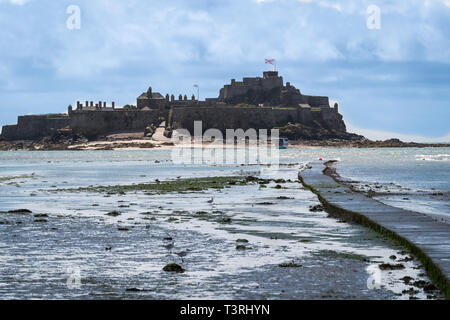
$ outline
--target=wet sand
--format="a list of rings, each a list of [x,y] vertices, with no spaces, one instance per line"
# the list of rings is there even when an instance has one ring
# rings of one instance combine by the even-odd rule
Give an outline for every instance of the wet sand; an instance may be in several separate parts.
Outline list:
[[[339,299],[441,299],[440,292],[425,292],[419,285],[429,280],[419,262],[400,247],[371,230],[333,218],[316,207],[319,203],[316,196],[297,182],[298,165],[282,167],[275,178],[285,181],[227,186],[221,189],[153,194],[137,191],[111,194],[95,191],[72,192],[70,188],[104,185],[119,181],[126,185],[131,181],[165,180],[200,176],[229,175],[263,175],[258,167],[202,168],[183,168],[136,162],[107,163],[102,166],[86,154],[86,161],[70,162],[70,175],[62,182],[57,170],[68,170],[59,163],[48,163],[47,157],[31,166],[42,168],[36,173],[2,182],[4,211],[22,208],[30,209],[32,213],[18,214],[0,213],[0,257],[2,272],[0,276],[0,294],[1,298],[128,299]],[[405,267],[397,270],[381,270],[379,266],[393,262],[393,255]],[[79,270],[80,288],[68,288],[67,281],[74,278],[71,270]],[[185,269],[184,273],[164,272],[163,267],[170,263],[177,263]],[[379,287],[368,286],[375,276],[379,276]],[[114,175],[106,175],[106,168],[113,170]],[[115,210],[119,215],[107,215]],[[126,158],[127,153],[119,155]]]

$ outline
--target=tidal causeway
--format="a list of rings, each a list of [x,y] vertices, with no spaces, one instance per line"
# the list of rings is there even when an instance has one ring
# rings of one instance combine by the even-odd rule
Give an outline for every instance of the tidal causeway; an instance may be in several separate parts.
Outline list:
[[[325,168],[321,162],[308,165],[308,169],[302,172],[299,177],[303,185],[313,191],[318,197],[325,209],[332,216],[351,222],[355,222],[370,228],[392,239],[406,248],[420,260],[429,275],[445,294],[448,300],[450,296],[450,260],[448,256],[450,248],[450,224],[443,223],[427,215],[390,206],[354,191],[347,186],[336,181],[337,174],[333,165],[335,161],[325,162]],[[385,268],[401,267],[395,263]]]

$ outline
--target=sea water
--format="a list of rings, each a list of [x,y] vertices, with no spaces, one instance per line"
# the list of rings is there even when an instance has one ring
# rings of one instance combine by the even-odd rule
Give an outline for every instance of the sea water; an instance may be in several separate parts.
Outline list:
[[[364,190],[372,189],[376,192],[374,198],[391,205],[427,214],[447,223],[450,218],[450,148],[366,148],[362,149],[352,148],[333,149],[329,148],[314,148],[312,149],[303,149],[297,152],[302,155],[302,159],[309,161],[317,161],[319,157],[328,160],[333,159],[339,161],[336,165],[338,174],[356,183],[355,187]]]
[[[20,298],[107,299],[111,298],[180,299],[196,298],[279,299],[407,299],[411,294],[404,293],[412,288],[401,280],[406,276],[419,280],[429,281],[417,260],[405,261],[403,270],[379,271],[378,264],[392,262],[392,257],[407,258],[408,254],[399,247],[368,229],[331,218],[324,212],[311,212],[309,208],[319,204],[317,197],[297,182],[297,175],[309,161],[339,159],[338,170],[343,176],[369,184],[394,182],[397,188],[448,192],[448,162],[442,160],[449,149],[338,149],[320,148],[298,149],[280,150],[280,166],[274,177],[287,180],[282,183],[270,183],[264,188],[257,184],[234,186],[220,190],[152,195],[138,192],[111,195],[95,192],[72,192],[64,189],[104,185],[118,185],[210,176],[269,175],[263,166],[227,165],[176,165],[171,158],[171,150],[108,151],[0,152],[0,211],[26,208],[33,214],[0,214],[0,298]],[[186,271],[180,275],[162,271],[165,263],[179,263]],[[413,288],[412,295],[420,299],[438,297]],[[238,239],[246,239],[243,250],[237,249]],[[122,214],[116,217],[105,215],[114,209]],[[417,160],[423,155],[433,160]],[[296,267],[281,267],[291,263]],[[408,174],[416,177],[411,181]]]

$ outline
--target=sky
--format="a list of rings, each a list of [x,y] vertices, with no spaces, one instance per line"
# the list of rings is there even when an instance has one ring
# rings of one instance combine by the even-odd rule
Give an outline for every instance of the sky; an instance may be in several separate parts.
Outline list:
[[[450,0],[349,0],[339,1],[317,0],[123,0],[0,0],[0,125],[16,123],[18,115],[64,112],[78,101],[115,101],[116,105],[135,104],[136,98],[150,86],[157,92],[190,96],[198,91],[192,85],[199,84],[201,98],[218,96],[220,88],[234,78],[261,76],[263,71],[270,69],[263,59],[274,58],[280,75],[305,94],[328,96],[340,103],[340,109],[349,130],[374,139],[397,137],[407,141],[450,142]],[[79,28],[74,24],[72,6],[77,6],[80,13]],[[373,9],[379,8],[379,17]]]

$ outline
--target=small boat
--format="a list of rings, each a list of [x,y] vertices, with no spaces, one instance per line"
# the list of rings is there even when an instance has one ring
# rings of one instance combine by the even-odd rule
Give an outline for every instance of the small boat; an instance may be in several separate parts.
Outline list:
[[[278,142],[279,149],[286,149],[288,148],[289,140],[286,138],[280,138],[279,137]]]

